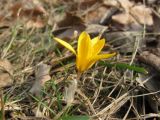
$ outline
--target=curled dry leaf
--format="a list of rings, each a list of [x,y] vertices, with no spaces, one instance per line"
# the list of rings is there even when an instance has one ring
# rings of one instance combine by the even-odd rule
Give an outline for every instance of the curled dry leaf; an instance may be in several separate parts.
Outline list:
[[[119,22],[119,23],[124,25],[131,24],[133,23],[138,24],[136,21],[130,14],[126,13],[123,13],[119,14],[112,16],[112,19],[115,21]]]
[[[10,75],[7,73],[1,73],[0,76],[0,88],[6,87],[11,85],[13,82],[13,80],[12,80]]]
[[[33,27],[37,28],[41,28],[44,27],[44,21],[40,19],[36,18],[38,19],[33,19],[28,21],[26,25],[26,29],[27,27],[28,29]]]
[[[35,82],[30,90],[31,93],[34,94],[38,96],[40,92],[41,89],[45,83],[46,82],[51,79],[50,75],[49,74],[51,66],[50,66],[46,64],[41,63],[43,64],[38,65],[35,71],[35,75],[36,79]]]
[[[13,75],[13,68],[10,62],[6,59],[2,60],[1,58],[0,60],[0,68],[1,72],[2,70],[7,72],[12,75]]]
[[[47,17],[48,15],[46,11],[42,5],[41,4],[37,4],[37,3],[30,0],[26,1],[24,0],[20,2],[16,2],[12,4],[12,5],[7,8],[6,7],[7,13],[6,15],[5,12],[2,11],[3,15],[2,13],[0,17],[1,24],[0,22],[0,26],[5,26],[9,27],[15,23],[17,19],[21,21],[22,24],[23,22],[26,26],[25,27],[29,28],[36,27],[34,28],[39,28],[44,27],[44,26],[47,22],[48,17]]]
[[[70,40],[74,38],[74,31],[77,31],[79,33],[83,31],[84,31],[84,30],[86,27],[83,20],[82,19],[82,18],[71,13],[66,13],[63,18],[62,20],[57,23],[58,24],[58,28],[53,31],[53,35],[62,39],[66,39]]]
[[[71,104],[74,100],[74,96],[77,89],[77,79],[75,78],[69,78],[72,80],[68,80],[68,86],[65,87],[64,96],[64,98],[67,104]]]
[[[100,23],[101,19],[104,15],[104,13],[105,13],[109,10],[106,6],[97,4],[98,5],[93,6],[93,10],[91,10],[85,15],[85,19],[86,23],[88,23],[93,24],[91,23],[96,24]]]
[[[117,0],[105,0],[104,3],[106,6],[117,7],[119,7],[119,4]]]
[[[138,5],[133,7],[132,8],[130,11],[131,15],[134,15],[132,16],[136,18],[134,19],[137,19],[138,22],[142,24],[145,24],[150,26],[153,25],[152,10],[151,9],[146,7],[147,6],[142,5]]]
[[[13,82],[12,78],[11,77],[13,74],[13,68],[11,64],[8,60],[5,59],[5,60],[0,59],[0,88],[6,87],[11,85]]]
[[[129,10],[134,4],[134,3],[128,0],[105,0],[104,3],[106,6],[114,7],[119,8],[123,7],[122,8],[126,11],[130,11]]]
[[[154,24],[153,23],[152,10],[144,5],[142,4],[138,5],[128,0],[118,0],[121,6],[123,7],[124,11],[122,11],[122,13],[117,14],[113,16],[112,17],[113,20],[121,24],[126,25],[136,26],[139,28],[140,28],[139,25],[140,27],[142,23],[143,24],[150,26]]]
[[[84,25],[84,23],[83,19],[78,16],[71,13],[67,13],[63,16],[65,17],[60,21],[58,23],[58,27],[64,27],[71,26],[80,25]]]
[[[21,16],[29,17],[33,17],[31,16],[35,17],[41,15],[47,15],[47,13],[45,9],[44,9],[42,5],[38,4],[38,5],[33,2],[24,1],[22,2],[17,2],[12,5],[9,9],[11,13],[12,16],[17,17],[23,17]]]
[[[134,3],[128,0],[118,0],[118,1],[123,8],[126,12],[129,12],[132,7],[133,7]]]

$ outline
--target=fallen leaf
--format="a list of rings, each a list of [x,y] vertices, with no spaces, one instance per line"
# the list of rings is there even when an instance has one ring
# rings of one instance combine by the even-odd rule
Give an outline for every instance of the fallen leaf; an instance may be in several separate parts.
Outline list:
[[[18,2],[14,4],[9,8],[10,13],[11,11],[11,16],[14,18],[20,15],[18,14],[21,12],[23,5],[21,2]]]
[[[64,27],[78,25],[83,25],[84,23],[83,19],[78,16],[71,13],[69,13],[67,12],[62,20],[57,23],[58,25],[58,27]]]
[[[91,23],[96,24],[100,23],[101,18],[103,17],[104,13],[108,11],[108,8],[106,6],[102,5],[96,5],[98,6],[95,5],[94,9],[89,12],[85,15],[85,19],[86,23],[90,23],[91,25]]]
[[[106,0],[103,2],[106,6],[113,7],[119,7],[119,4],[117,0]]]
[[[37,95],[35,96],[39,96],[39,94],[41,90],[42,86],[43,87],[45,83],[46,82],[51,79],[50,75],[49,74],[51,66],[50,66],[46,64],[41,63],[43,64],[38,65],[35,71],[35,81],[31,89],[30,90],[31,93]]]
[[[13,81],[11,78],[11,76],[7,73],[1,73],[0,76],[0,88],[6,87],[12,85]]]
[[[128,0],[118,0],[118,1],[123,8],[126,12],[129,12],[132,7],[133,7],[134,3]]]
[[[53,35],[62,39],[65,39],[70,40],[74,38],[74,31],[78,31],[76,32],[80,33],[85,30],[86,27],[83,20],[78,16],[74,15],[70,13],[66,13],[63,19],[57,23],[58,27],[58,28],[53,31]]]
[[[13,75],[13,68],[10,62],[6,59],[2,60],[1,58],[0,61],[0,73],[4,72],[3,73],[5,72],[11,74],[9,75]]]
[[[151,9],[146,7],[147,6],[141,5],[137,5],[133,7],[132,7],[130,11],[131,14],[134,18],[135,16],[135,18],[139,23],[149,25],[149,26],[153,25],[153,24],[152,10]]]
[[[29,18],[32,17],[30,18],[34,17],[33,18],[40,16],[44,16],[42,15],[46,16],[47,14],[48,13],[44,10],[45,9],[39,6],[37,6],[33,8],[26,8],[24,7],[20,15],[20,16],[24,16]]]
[[[5,60],[0,59],[0,88],[6,87],[11,85],[13,82],[12,77],[11,77],[13,74],[13,68],[11,64],[8,60],[5,59]]]
[[[68,80],[68,84],[65,88],[64,94],[64,98],[67,104],[72,104],[74,100],[75,95],[77,88],[77,79],[73,78],[70,80]]]
[[[113,21],[117,21],[116,22],[131,28],[132,29],[136,30],[140,30],[144,28],[143,27],[142,25],[152,26],[153,25],[153,21],[152,12],[151,8],[147,7],[143,4],[135,4],[135,3],[128,0],[118,0],[118,1],[124,10],[122,11],[121,9],[121,13],[119,13],[115,15],[112,16]]]
[[[7,15],[3,14],[1,15],[2,17],[0,18],[1,22],[2,25],[0,26],[4,25],[3,26],[7,25],[8,26],[12,25],[18,20],[23,24],[24,24],[25,27],[30,28],[34,27],[35,28],[40,28],[44,27],[45,24],[47,24],[48,15],[46,11],[42,5],[35,2],[37,1],[33,0],[35,1],[26,1],[24,0],[20,2],[16,2],[12,4],[13,5],[8,8],[8,13]]]
[[[130,14],[126,13],[122,13],[120,14],[114,15],[112,16],[112,20],[113,20],[120,23],[121,24],[125,25],[132,24],[133,23],[138,25],[138,23],[136,21]]]
[[[104,1],[102,0],[81,0],[77,1],[77,2],[79,6],[79,9],[83,10],[87,10],[94,6],[95,4],[99,4],[100,2],[100,4]]]
[[[30,20],[25,24],[27,25],[25,25],[27,29],[32,28],[32,27],[35,28],[41,28],[45,26],[43,25],[45,25],[43,20],[37,18],[35,19]]]

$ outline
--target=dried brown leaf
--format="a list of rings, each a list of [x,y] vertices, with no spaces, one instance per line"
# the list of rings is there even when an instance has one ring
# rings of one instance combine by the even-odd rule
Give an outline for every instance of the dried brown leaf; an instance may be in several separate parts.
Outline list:
[[[35,0],[33,1],[27,1],[17,2],[13,4],[9,9],[8,7],[10,14],[10,15],[6,17],[10,18],[10,21],[7,20],[9,19],[4,19],[3,22],[9,22],[14,23],[17,19],[18,17],[18,21],[19,20],[23,23],[25,23],[25,26],[28,28],[33,28],[31,27],[40,28],[44,27],[44,26],[47,22],[48,17],[47,17],[48,15],[46,11],[42,5],[37,3],[36,2]]]
[[[102,0],[80,0],[78,1],[77,1],[80,9],[82,10],[86,10],[91,7],[97,3],[102,3]]]
[[[13,82],[12,78],[11,77],[13,74],[13,68],[10,62],[7,60],[6,59],[4,60],[1,59],[0,62],[0,88],[6,87],[11,85]]]
[[[68,39],[70,40],[74,38],[74,31],[77,31],[79,33],[85,30],[86,27],[83,20],[80,17],[70,13],[66,13],[63,19],[56,24],[58,24],[58,28],[57,29],[53,31],[53,35],[58,37],[62,39]]]
[[[135,16],[135,18],[139,23],[149,25],[149,26],[153,25],[153,24],[152,10],[151,9],[146,7],[147,6],[141,5],[137,5],[133,7],[132,8],[130,11],[131,14],[134,18]]]
[[[50,74],[49,76],[50,69],[51,67],[49,65],[45,64],[41,63],[43,64],[38,65],[36,71],[35,70],[35,75],[36,79],[35,77],[35,82],[30,90],[31,93],[37,95],[38,96],[40,92],[41,89],[45,83],[46,82],[51,79]]]
[[[13,68],[10,62],[6,59],[2,60],[1,58],[0,61],[0,73],[5,72],[9,73],[9,74],[13,75]]]
[[[77,25],[81,25],[82,24],[83,26],[84,22],[83,19],[78,16],[71,13],[69,13],[67,12],[62,20],[57,23],[58,25],[58,27],[64,27]]]
[[[126,25],[134,23],[138,25],[138,23],[136,21],[130,14],[126,13],[119,13],[121,14],[114,15],[112,16],[112,20],[113,20],[121,24]]]
[[[117,7],[119,7],[119,4],[117,0],[105,0],[104,3],[106,6]]]
[[[72,104],[74,100],[75,95],[77,88],[77,79],[70,79],[72,80],[68,80],[68,86],[65,87],[64,96],[64,98],[67,104]]]
[[[25,28],[29,28],[28,29],[33,27],[36,28],[40,28],[44,27],[45,23],[43,20],[37,18],[37,19],[34,20],[34,19],[28,21],[25,26],[27,27]]]
[[[0,73],[0,88],[6,87],[12,85],[13,81],[11,78],[11,76],[7,73]]]
[[[23,7],[23,4],[20,2],[18,2],[14,4],[9,8],[10,13],[11,11],[11,16],[14,18],[18,16],[19,16],[19,14],[21,11]]]
[[[132,7],[133,7],[134,3],[128,0],[118,0],[118,1],[122,7],[123,7],[126,12],[129,12]]]
[[[86,14],[85,19],[86,23],[95,23],[96,24],[97,23],[98,24],[103,16],[104,16],[104,12],[105,14],[108,10],[108,8],[106,6],[102,5],[101,6],[97,5],[96,7],[95,5],[95,9],[91,11]]]
[[[134,29],[138,29],[136,30],[143,28],[140,26],[144,24],[149,26],[153,25],[153,21],[152,12],[151,8],[146,7],[144,4],[137,4],[132,1],[126,0],[118,0],[118,1],[120,5],[125,10],[120,13],[113,16],[112,17],[113,20],[123,25],[128,26]]]

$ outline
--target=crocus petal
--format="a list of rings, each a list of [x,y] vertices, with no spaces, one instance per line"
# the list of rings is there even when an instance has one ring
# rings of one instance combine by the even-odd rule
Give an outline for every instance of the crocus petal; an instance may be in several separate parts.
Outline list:
[[[91,40],[89,34],[85,32],[82,32],[79,37],[78,42],[77,54],[80,56],[85,56],[85,57],[89,55],[90,50],[91,46]]]
[[[72,52],[76,55],[76,52],[72,46],[66,42],[58,38],[54,37],[55,40],[61,44]]]
[[[114,53],[111,53],[101,54],[94,57],[93,60],[96,60],[97,62],[97,60],[110,58],[116,55],[115,51]]]
[[[88,58],[90,57],[92,53],[91,46],[91,41],[90,37],[86,32],[82,32],[79,37],[78,42],[77,54],[77,58],[76,63],[77,61],[76,65],[77,63],[77,68],[80,72],[82,70],[86,63]]]
[[[89,59],[91,60],[87,62],[89,63],[85,66],[87,70],[88,69],[91,68],[95,63],[97,61],[101,59],[111,58],[112,57],[116,55],[116,53],[107,54],[109,53],[105,54],[103,54],[97,55],[91,59]]]
[[[92,60],[87,62],[89,63],[87,65],[86,63],[85,70],[86,70],[90,68],[94,65],[97,60]]]
[[[95,37],[92,39],[92,47],[93,45],[94,47],[95,43],[96,45],[99,40],[99,36]]]
[[[93,47],[93,55],[96,55],[101,51],[105,44],[105,39],[102,39],[98,41]]]

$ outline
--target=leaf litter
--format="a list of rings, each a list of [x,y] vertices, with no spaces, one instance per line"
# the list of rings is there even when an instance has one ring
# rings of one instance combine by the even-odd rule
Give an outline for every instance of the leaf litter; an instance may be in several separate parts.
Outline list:
[[[0,53],[1,57],[0,64],[0,86],[1,104],[0,106],[2,115],[0,119],[32,119],[36,120],[41,119],[60,119],[64,120],[69,119],[79,119],[88,120],[88,118],[93,120],[130,119],[145,119],[149,118],[154,119],[159,118],[159,99],[160,95],[159,78],[159,36],[160,16],[159,10],[160,2],[157,0],[152,1],[148,0],[143,1],[141,0],[102,0],[98,1],[94,0],[82,0],[78,1],[72,0],[58,0],[52,1],[46,0],[42,1],[34,0],[25,0],[21,1],[13,0],[8,1],[2,0],[0,7]],[[76,58],[68,51],[53,41],[53,37],[58,37],[65,40],[75,48],[77,42],[77,38],[82,31],[85,31],[91,35],[91,38],[101,34],[101,37],[106,39],[106,44],[103,50],[105,53],[109,50],[118,52],[116,57],[110,60],[104,60],[99,62],[81,76],[81,78],[77,83],[77,89],[75,93],[72,90],[72,84],[69,84],[69,80],[72,80],[76,74],[74,59]],[[142,70],[145,71],[147,70],[148,74],[138,73]],[[67,101],[72,101],[71,106],[67,107]],[[64,94],[67,86],[67,94]],[[106,64],[111,63],[111,67]],[[118,65],[122,66],[117,69]]]

